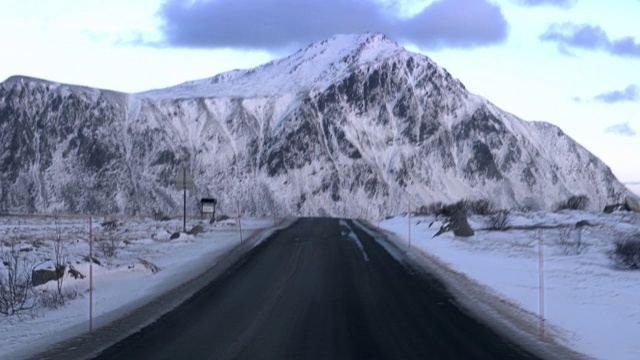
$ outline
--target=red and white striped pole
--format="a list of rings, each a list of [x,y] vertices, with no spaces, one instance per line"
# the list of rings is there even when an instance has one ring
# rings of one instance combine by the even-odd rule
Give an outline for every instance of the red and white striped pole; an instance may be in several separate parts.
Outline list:
[[[237,211],[238,221],[240,237],[240,241],[241,245],[243,243],[243,239],[241,223],[241,218],[240,213],[239,202],[237,202]]]
[[[409,202],[408,207],[408,245],[410,249],[411,247],[411,207]]]
[[[544,341],[545,331],[545,319],[544,296],[544,267],[543,244],[543,240],[541,235],[541,231],[542,230],[538,229],[539,251],[539,302],[540,324],[540,338]]]
[[[89,330],[92,335],[92,316],[93,294],[93,278],[92,265],[93,261],[92,248],[92,218],[90,215],[89,219],[90,233],[89,240],[90,248],[89,261],[90,271],[89,273],[90,277],[89,282],[90,280],[90,287],[89,291],[90,295],[89,304]]]

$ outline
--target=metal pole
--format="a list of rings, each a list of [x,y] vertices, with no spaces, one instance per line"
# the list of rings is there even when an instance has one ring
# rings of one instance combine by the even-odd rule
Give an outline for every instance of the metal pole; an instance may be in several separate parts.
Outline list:
[[[183,168],[183,232],[186,233],[186,168]]]
[[[90,240],[89,238],[90,248],[89,260],[90,266],[90,287],[89,312],[89,326],[90,334],[92,334],[92,315],[93,293],[93,278],[92,265],[93,261],[92,250],[92,218],[90,215],[89,219],[90,231]]]

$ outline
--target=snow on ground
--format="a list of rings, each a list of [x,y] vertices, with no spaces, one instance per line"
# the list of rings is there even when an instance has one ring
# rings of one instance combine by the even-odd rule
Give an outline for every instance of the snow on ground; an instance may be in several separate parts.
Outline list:
[[[219,258],[240,243],[240,234],[235,220],[228,220],[211,225],[207,221],[191,220],[187,221],[187,231],[200,224],[205,232],[195,235],[182,234],[176,239],[170,239],[171,234],[182,230],[182,220],[158,221],[139,218],[117,218],[117,228],[110,230],[102,226],[106,218],[94,219],[93,233],[94,245],[94,256],[101,264],[93,264],[93,305],[94,329],[113,320],[145,302],[197,276],[216,263]],[[38,264],[38,268],[53,268],[53,262],[46,260],[52,256],[53,238],[58,229],[68,252],[70,264],[83,275],[85,279],[75,279],[65,273],[63,289],[78,292],[78,297],[57,309],[48,309],[41,306],[20,316],[0,316],[0,358],[42,345],[63,340],[89,330],[89,223],[87,218],[17,217],[0,217],[0,242],[5,251],[13,240],[20,252]],[[259,231],[273,226],[273,219],[242,219],[242,235],[245,240]],[[50,292],[56,292],[56,281],[51,281],[35,288],[40,292],[47,288]],[[115,239],[115,254],[109,258],[110,239]],[[0,271],[6,271],[5,267],[0,267]]]
[[[559,341],[581,353],[600,359],[640,359],[640,271],[622,271],[615,268],[607,254],[613,247],[613,242],[627,234],[640,233],[640,214],[627,213],[597,214],[578,211],[556,213],[513,213],[508,216],[513,229],[506,231],[486,231],[489,217],[473,216],[468,220],[477,233],[471,238],[454,237],[451,232],[432,238],[442,223],[434,217],[411,217],[411,250],[437,258],[453,270],[491,288],[506,299],[531,313],[540,314],[539,248],[538,233],[542,240],[544,299],[544,311],[547,327],[559,328],[563,333]],[[409,220],[406,216],[392,218],[381,222],[379,226],[398,235],[396,239],[405,250],[409,245]],[[575,223],[586,219],[592,226],[583,227],[581,235],[586,247],[581,254],[567,255],[560,239],[576,240],[580,230],[575,229]]]

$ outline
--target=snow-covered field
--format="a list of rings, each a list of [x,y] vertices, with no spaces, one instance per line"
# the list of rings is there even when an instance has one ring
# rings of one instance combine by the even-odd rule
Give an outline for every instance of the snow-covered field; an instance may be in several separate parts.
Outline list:
[[[455,237],[449,232],[433,238],[442,223],[434,217],[411,217],[411,252],[440,261],[453,270],[487,287],[508,302],[516,304],[526,311],[537,315],[540,311],[540,242],[537,234],[542,238],[544,305],[546,336],[552,336],[558,342],[587,355],[599,359],[640,359],[640,271],[617,271],[607,254],[613,247],[613,242],[628,234],[640,232],[640,214],[632,213],[596,214],[578,211],[556,213],[513,213],[508,217],[514,229],[506,231],[480,230],[487,227],[488,217],[473,216],[468,220],[477,233],[469,238]],[[380,227],[397,235],[394,240],[405,250],[409,245],[409,219],[405,216],[381,221]],[[560,239],[576,240],[580,230],[575,229],[575,223],[586,219],[591,225],[582,228],[581,235],[586,247],[581,254],[566,254]]]
[[[378,226],[396,235],[392,237],[399,245],[413,254],[430,259],[437,259],[455,272],[462,274],[528,313],[536,315],[540,312],[539,250],[542,239],[544,294],[545,336],[587,355],[600,359],[640,359],[640,271],[622,271],[615,268],[607,254],[613,247],[613,241],[629,234],[640,232],[640,214],[627,213],[599,214],[576,211],[557,212],[511,213],[509,219],[512,229],[505,231],[486,231],[488,217],[471,216],[470,223],[477,233],[471,238],[460,238],[448,233],[432,238],[442,223],[434,217],[411,217],[411,248],[408,247],[409,217],[397,217],[382,221]],[[215,263],[241,242],[236,221],[228,220],[211,226],[207,221],[189,220],[187,230],[200,223],[205,231],[195,236],[183,234],[178,239],[170,239],[170,234],[182,229],[182,220],[158,221],[139,218],[117,219],[117,227],[111,231],[100,225],[106,218],[96,218],[93,226],[94,256],[101,263],[93,265],[93,303],[94,329],[106,324],[136,307],[198,275]],[[64,289],[77,292],[79,296],[56,310],[40,306],[19,316],[0,316],[0,357],[19,355],[22,351],[44,346],[87,331],[89,326],[89,265],[87,261],[89,230],[88,218],[0,217],[0,242],[5,251],[12,241],[21,254],[37,263],[39,268],[52,268],[53,237],[58,229],[64,242],[70,262],[86,278],[77,280],[66,274],[63,283]],[[273,219],[250,219],[242,221],[244,239],[262,234],[263,239],[273,225]],[[579,231],[586,246],[580,254],[567,255],[559,239],[575,239]],[[56,281],[37,287],[39,293],[46,289],[51,293],[56,293]],[[107,254],[111,237],[117,241],[113,257]],[[577,231],[574,224],[584,219],[591,224]],[[160,269],[154,273],[153,264]]]
[[[187,220],[187,231],[200,224],[205,232],[195,235],[182,234],[178,239],[170,239],[171,234],[182,230],[182,220],[156,221],[140,218],[118,218],[116,229],[109,230],[100,225],[106,218],[96,218],[93,223],[94,257],[100,264],[93,264],[93,329],[97,328],[123,315],[140,305],[198,275],[213,265],[224,255],[240,244],[240,234],[236,220],[228,220],[211,225],[205,220]],[[0,359],[28,354],[30,349],[38,348],[89,331],[89,223],[89,218],[15,217],[0,217],[0,242],[3,250],[8,250],[12,241],[21,254],[42,268],[54,268],[51,259],[53,252],[53,239],[57,231],[61,234],[70,264],[83,275],[85,279],[75,279],[66,272],[62,283],[64,291],[77,292],[78,296],[57,309],[39,306],[20,315],[8,316],[0,315]],[[265,236],[274,224],[272,219],[242,219],[242,235],[245,241],[250,237]],[[56,281],[51,281],[35,288],[40,293],[46,289],[51,293],[57,292]],[[111,248],[109,239],[115,239],[115,254],[108,256]],[[3,265],[0,271],[7,271]]]

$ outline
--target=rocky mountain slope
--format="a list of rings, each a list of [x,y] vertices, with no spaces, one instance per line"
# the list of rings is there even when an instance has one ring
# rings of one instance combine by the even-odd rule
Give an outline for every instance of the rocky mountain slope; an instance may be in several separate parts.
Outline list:
[[[20,76],[12,77],[0,84],[0,211],[8,212],[149,213],[155,210],[176,214],[181,210],[182,194],[174,188],[175,175],[185,166],[193,175],[197,188],[189,194],[192,211],[199,196],[217,197],[226,212],[238,201],[246,213],[269,214],[274,210],[281,214],[375,217],[390,215],[438,201],[451,202],[466,198],[489,198],[499,207],[549,208],[572,195],[589,195],[591,208],[599,210],[629,194],[606,165],[550,123],[527,122],[501,110],[479,96],[469,93],[462,83],[425,56],[406,51],[381,34],[341,35],[312,45],[288,57],[248,70],[237,70],[159,90],[130,94],[62,84]]]

